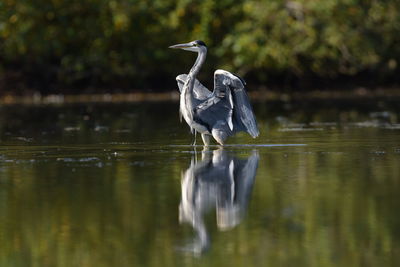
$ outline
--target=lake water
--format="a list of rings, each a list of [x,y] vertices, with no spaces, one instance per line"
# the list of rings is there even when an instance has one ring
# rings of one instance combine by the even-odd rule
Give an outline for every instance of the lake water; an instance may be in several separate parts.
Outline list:
[[[1,106],[0,112],[0,266],[268,266],[400,266],[400,106],[396,100],[363,100],[354,101],[325,101],[271,102],[255,103],[255,110],[261,134],[256,140],[243,133],[232,138],[224,149],[214,146],[204,152],[201,145],[191,148],[192,138],[186,125],[179,123],[178,103],[109,104],[30,106]]]

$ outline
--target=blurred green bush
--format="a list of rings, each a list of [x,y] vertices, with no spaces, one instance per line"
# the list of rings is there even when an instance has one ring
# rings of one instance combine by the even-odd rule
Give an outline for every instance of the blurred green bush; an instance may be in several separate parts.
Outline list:
[[[353,77],[364,73],[380,81],[398,80],[400,53],[400,0],[320,0],[316,1],[306,0],[290,1],[270,0],[266,1],[254,0],[200,0],[173,0],[1,0],[0,6],[0,90],[17,90],[21,88],[32,88],[47,93],[56,91],[77,92],[83,88],[103,88],[109,90],[143,90],[150,88],[169,90],[175,83],[173,76],[188,70],[195,56],[167,49],[168,45],[198,39],[204,40],[211,49],[202,75],[212,75],[213,69],[222,68],[236,72],[256,84],[267,84],[283,77],[335,79],[342,76]]]

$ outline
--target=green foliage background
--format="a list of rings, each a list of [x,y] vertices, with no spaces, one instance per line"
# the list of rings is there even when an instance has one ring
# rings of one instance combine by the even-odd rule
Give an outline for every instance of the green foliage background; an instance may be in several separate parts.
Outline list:
[[[302,80],[311,78],[334,79],[341,77],[367,77],[379,82],[396,81],[399,73],[400,47],[400,2],[396,0],[320,0],[316,1],[306,0],[289,1],[229,0],[154,0],[2,0],[0,4],[0,89],[5,90],[17,90],[23,88],[34,88],[46,93],[56,89],[66,92],[76,92],[81,88],[134,89],[145,89],[152,88],[170,90],[175,82],[171,77],[188,70],[194,58],[186,52],[167,50],[168,45],[198,39],[204,40],[210,48],[209,58],[202,75],[211,75],[214,69],[223,68],[240,74],[255,84],[266,85],[285,79]]]

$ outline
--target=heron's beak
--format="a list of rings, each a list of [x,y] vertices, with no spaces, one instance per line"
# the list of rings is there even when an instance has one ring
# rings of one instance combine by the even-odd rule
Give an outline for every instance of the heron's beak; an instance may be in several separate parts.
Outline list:
[[[185,43],[183,44],[178,44],[170,46],[169,47],[169,48],[176,49],[182,49],[194,47],[189,43]]]

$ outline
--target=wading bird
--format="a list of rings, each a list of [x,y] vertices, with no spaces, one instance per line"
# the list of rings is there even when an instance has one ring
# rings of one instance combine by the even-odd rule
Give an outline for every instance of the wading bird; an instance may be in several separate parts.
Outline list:
[[[224,145],[227,138],[238,132],[243,131],[248,132],[254,139],[258,136],[259,132],[252,108],[245,90],[245,82],[239,77],[225,70],[216,70],[214,73],[214,91],[212,92],[205,87],[196,79],[201,67],[205,60],[207,52],[207,47],[203,41],[198,40],[187,43],[174,45],[168,48],[181,49],[198,53],[196,61],[188,74],[181,74],[176,77],[180,92],[180,116],[184,118],[195,136],[194,145],[196,141],[196,132],[200,133],[205,146],[210,145],[210,135],[221,145]]]

